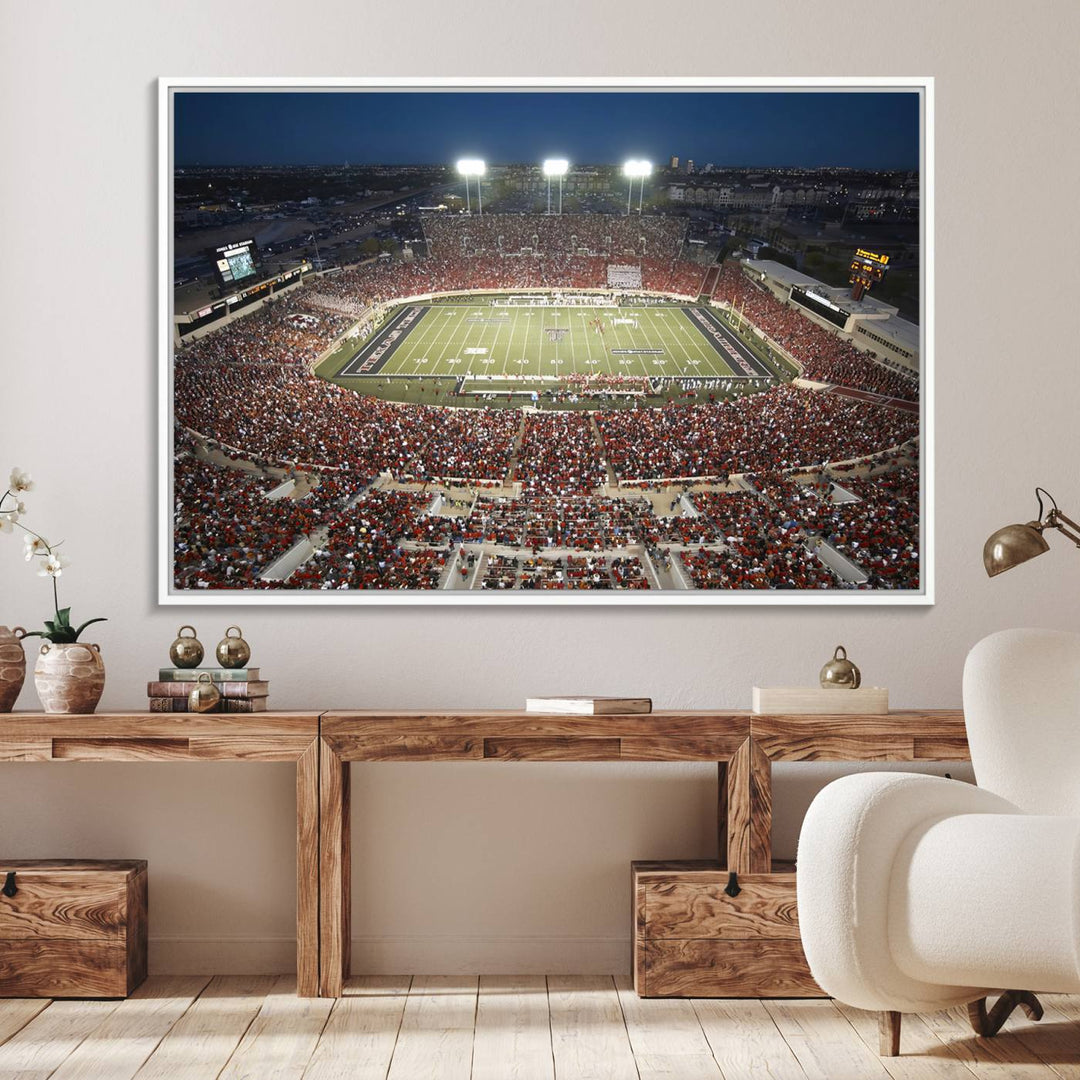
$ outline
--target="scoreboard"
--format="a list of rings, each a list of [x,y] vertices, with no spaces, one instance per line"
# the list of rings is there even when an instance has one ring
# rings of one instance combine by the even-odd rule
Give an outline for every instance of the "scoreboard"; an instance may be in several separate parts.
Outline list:
[[[856,250],[850,265],[850,275],[849,280],[852,286],[852,299],[859,300],[875,284],[883,279],[888,269],[889,256],[876,253],[861,248]]]
[[[231,287],[255,276],[257,272],[258,260],[257,246],[253,238],[219,246],[213,250],[212,256],[217,280],[222,287]]]

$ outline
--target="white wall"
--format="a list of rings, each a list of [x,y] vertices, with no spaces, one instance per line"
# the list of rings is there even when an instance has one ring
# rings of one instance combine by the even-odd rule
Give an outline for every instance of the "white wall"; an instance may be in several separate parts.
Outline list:
[[[890,7],[860,2],[655,3],[387,4],[318,0],[249,4],[0,0],[6,30],[0,36],[0,470],[15,464],[33,470],[32,523],[69,542],[63,597],[78,617],[110,616],[97,634],[110,669],[103,707],[136,708],[179,623],[192,620],[208,643],[238,620],[271,679],[277,707],[514,705],[533,692],[651,693],[659,706],[748,706],[751,684],[811,680],[837,641],[846,643],[870,682],[889,685],[895,706],[958,705],[964,652],[983,634],[1010,625],[1074,626],[1080,562],[1062,543],[1040,561],[990,583],[979,565],[983,538],[1002,522],[1030,517],[1036,481],[1078,507],[1075,217],[1080,112],[1074,63],[1080,8],[1067,1],[914,0]],[[931,609],[585,609],[391,610],[159,609],[154,605],[156,165],[155,80],[158,75],[510,74],[931,74],[937,77],[937,605]],[[410,765],[355,767],[357,955],[373,969],[610,969],[627,958],[629,859],[710,854],[714,771],[705,766]],[[150,858],[156,968],[286,966],[292,929],[292,778],[286,766],[6,766],[0,769],[0,857],[73,854]],[[0,537],[0,623],[34,623],[48,614],[47,586],[24,565],[11,537]],[[811,766],[780,770],[777,848],[791,852],[801,810],[827,770]],[[19,705],[37,707],[31,685]]]

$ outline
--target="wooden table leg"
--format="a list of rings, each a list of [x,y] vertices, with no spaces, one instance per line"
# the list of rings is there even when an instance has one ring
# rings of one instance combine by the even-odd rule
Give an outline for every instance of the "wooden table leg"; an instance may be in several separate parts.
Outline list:
[[[717,821],[717,845],[719,866],[722,870],[727,867],[728,851],[728,777],[729,761],[718,761]]]
[[[297,761],[296,790],[297,827],[297,994],[304,997],[317,997],[319,990],[319,741],[316,737]]]
[[[350,786],[350,764],[341,760],[325,740],[320,739],[320,913],[320,995],[326,997],[340,997],[350,968],[351,934]]]
[[[727,868],[738,873],[769,873],[771,869],[772,797],[771,792],[771,762],[756,742],[748,737],[741,745],[726,768],[727,788],[726,818],[727,824]]]

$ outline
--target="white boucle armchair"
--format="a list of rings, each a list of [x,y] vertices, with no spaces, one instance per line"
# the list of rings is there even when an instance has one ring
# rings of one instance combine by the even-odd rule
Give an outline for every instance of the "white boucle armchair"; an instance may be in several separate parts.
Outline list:
[[[797,899],[803,945],[813,976],[827,993],[854,1007],[881,1012],[882,1054],[899,1053],[900,1015],[967,1004],[974,1029],[981,1035],[992,1036],[1018,1004],[1035,1020],[1043,1015],[1034,991],[1080,993],[1078,930],[1080,919],[1080,635],[1046,630],[1009,630],[989,636],[971,650],[964,669],[963,696],[966,726],[977,787],[945,778],[899,773],[862,773],[830,783],[811,804],[802,829],[798,848]],[[988,1014],[985,997],[999,990],[1003,994]]]

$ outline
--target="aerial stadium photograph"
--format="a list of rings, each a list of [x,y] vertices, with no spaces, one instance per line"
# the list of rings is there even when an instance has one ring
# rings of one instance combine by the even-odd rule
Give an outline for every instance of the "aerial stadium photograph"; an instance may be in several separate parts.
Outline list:
[[[881,85],[512,85],[486,86],[268,85],[226,80],[162,80],[162,602],[503,601],[930,603],[929,409],[927,88],[914,79]]]

